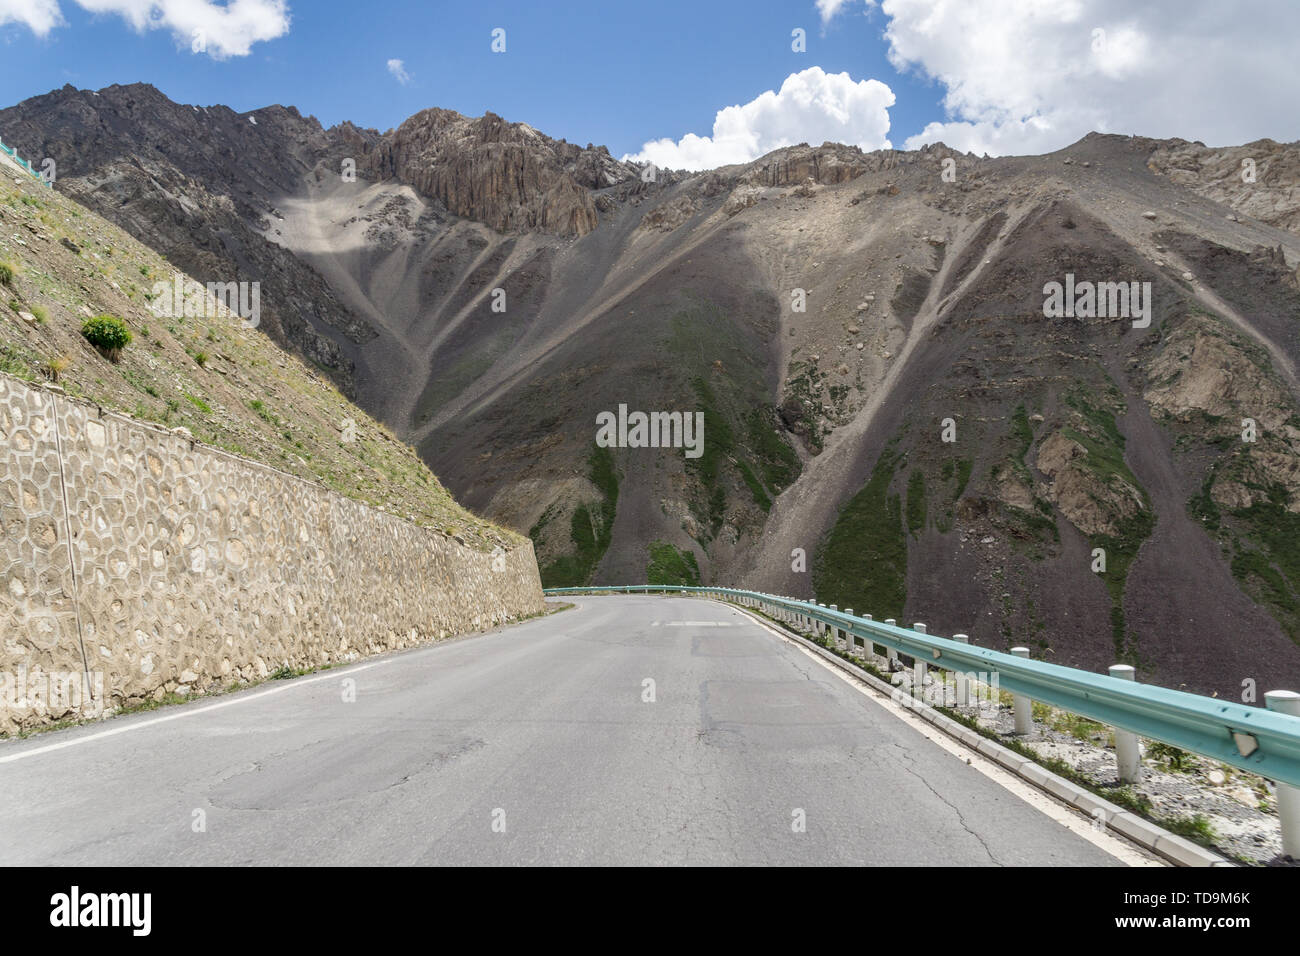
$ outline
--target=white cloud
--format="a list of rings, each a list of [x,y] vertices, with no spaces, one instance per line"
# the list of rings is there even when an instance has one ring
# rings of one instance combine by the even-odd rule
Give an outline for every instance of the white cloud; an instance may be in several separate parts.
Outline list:
[[[746,104],[726,107],[716,114],[711,137],[688,134],[676,142],[667,138],[645,143],[640,152],[623,158],[641,162],[652,162],[663,168],[698,170],[751,161],[773,150],[802,142],[819,145],[826,140],[860,146],[865,150],[888,148],[889,108],[895,102],[891,88],[876,80],[854,81],[847,73],[827,74],[818,66],[787,76],[778,93],[768,90]]]
[[[25,24],[38,36],[46,36],[54,26],[62,25],[63,21],[57,0],[0,0],[0,27],[10,22]]]
[[[169,29],[178,41],[197,53],[204,52],[216,59],[247,55],[254,43],[275,39],[289,32],[289,18],[286,0],[230,0],[226,4],[210,0],[76,0],[77,4],[90,13],[118,15],[139,33],[149,29]],[[40,37],[64,23],[58,0],[0,0],[0,24],[13,21],[26,24]]]
[[[1137,5],[1128,0],[882,0],[890,60],[899,71],[912,69],[943,84],[948,121],[932,123],[904,144],[910,149],[936,140],[980,154],[1041,153],[1064,147],[1092,130],[1201,140],[1218,146],[1261,138],[1294,139],[1300,136],[1300,75],[1294,68],[1295,37],[1300,34],[1300,5],[1253,0],[1224,4],[1219,0],[1153,0]]]
[[[406,71],[403,60],[394,58],[387,61],[387,71],[402,85],[407,85],[411,80],[410,74]]]
[[[815,6],[819,13],[824,26],[839,13],[851,6],[857,5],[859,0],[815,0]],[[877,7],[879,0],[860,0],[864,6],[868,12]]]
[[[855,0],[816,0],[815,5],[821,17],[823,24],[827,23],[840,11]]]

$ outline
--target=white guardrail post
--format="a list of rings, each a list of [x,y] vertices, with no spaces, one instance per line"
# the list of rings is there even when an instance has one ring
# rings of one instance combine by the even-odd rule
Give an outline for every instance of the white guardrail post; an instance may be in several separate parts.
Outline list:
[[[918,701],[924,699],[924,691],[928,669],[928,664],[918,656],[914,656],[913,696],[922,695],[917,697]],[[925,623],[915,622],[912,629],[923,634],[927,633]]]
[[[845,630],[844,634],[847,645],[847,653],[851,656],[856,656],[856,643],[853,633],[849,630]],[[854,612],[852,608],[846,608],[844,613],[848,615],[852,616]]]
[[[896,669],[895,666],[898,659],[897,650],[891,647],[887,647],[886,663],[887,671],[891,673]],[[889,626],[896,626],[896,619],[885,619],[885,624]]]
[[[1014,733],[1018,735],[1026,735],[1032,732],[1032,703],[1029,697],[1019,694],[1013,694]],[[1009,652],[1014,656],[1028,659],[1031,651],[1026,647],[1012,647]]]
[[[828,625],[829,634],[830,636],[832,645],[837,647],[839,640],[839,630],[837,626],[833,625]],[[837,605],[832,604],[828,606],[831,611],[837,611],[838,609]]]
[[[958,709],[968,707],[970,691],[967,675],[964,671],[959,670],[955,671],[955,704]],[[969,644],[969,637],[965,634],[953,634],[952,640],[964,644]]]
[[[1275,781],[1277,802],[1277,809],[1282,835],[1283,853],[1295,860],[1300,860],[1300,789],[1287,784]],[[1300,718],[1300,693],[1283,690],[1265,692],[1265,703],[1268,710]]]
[[[877,658],[876,651],[876,644],[869,638],[864,638],[864,657],[871,662]],[[871,614],[862,614],[863,620],[872,621],[875,620]]]
[[[1138,735],[1112,727],[1115,742],[1118,777],[1119,783],[1134,783],[1140,779],[1140,745]],[[1136,681],[1135,669],[1132,665],[1116,664],[1109,667],[1110,676],[1123,680]]]

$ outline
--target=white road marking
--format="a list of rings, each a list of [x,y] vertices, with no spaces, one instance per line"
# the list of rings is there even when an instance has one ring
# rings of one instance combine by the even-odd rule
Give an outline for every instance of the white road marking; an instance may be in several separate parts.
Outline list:
[[[1073,833],[1129,866],[1136,867],[1163,867],[1167,864],[1107,832],[1096,830],[1091,819],[1084,817],[1081,812],[1066,806],[981,754],[971,750],[848,672],[838,667],[760,619],[751,618],[756,623],[813,660],[940,747],[952,754]]]
[[[325,680],[333,679],[390,663],[397,658],[391,658],[344,668],[336,668],[314,677],[296,679],[282,686],[240,695],[227,700],[199,707],[183,707],[175,712],[150,719],[127,723],[99,732],[69,739],[45,746],[28,749],[0,757],[0,764],[7,763],[130,732],[159,724],[221,709],[264,698]]]
[[[344,675],[348,675],[392,663],[404,654],[438,650],[471,638],[489,637],[515,627],[524,628],[533,620],[515,622],[484,633],[471,632],[428,644],[401,650],[379,659],[332,668],[327,672],[312,677],[296,678],[284,686],[264,689],[200,707],[186,707],[174,713],[118,726],[96,733],[61,741],[57,743],[0,756],[0,764],[6,763],[110,737],[166,722],[216,710],[255,700]],[[115,719],[125,720],[129,715],[121,715]]]

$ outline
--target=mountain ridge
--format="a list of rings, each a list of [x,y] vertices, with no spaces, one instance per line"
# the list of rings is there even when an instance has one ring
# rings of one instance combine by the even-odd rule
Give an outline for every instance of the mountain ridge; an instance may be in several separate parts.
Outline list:
[[[532,536],[550,583],[643,581],[655,548],[689,553],[700,575],[966,632],[994,647],[1028,642],[1058,661],[1096,668],[1126,658],[1154,679],[1227,693],[1263,659],[1293,683],[1300,674],[1300,559],[1270,531],[1300,515],[1297,397],[1300,237],[1294,230],[1300,144],[1257,143],[1217,150],[1198,143],[1095,133],[1046,156],[981,158],[935,144],[916,151],[865,151],[836,144],[787,146],[749,163],[694,173],[644,168],[501,119],[426,109],[385,134],[342,123],[327,130],[289,106],[215,117],[218,128],[257,153],[285,141],[265,176],[238,150],[225,170],[171,141],[132,144],[151,129],[187,128],[202,111],[112,87],[105,120],[82,93],[0,110],[0,133],[31,157],[84,148],[57,186],[208,276],[280,277],[267,296],[285,344],[310,356],[411,443],[467,506]],[[707,452],[697,463],[676,455],[593,449],[596,414],[619,407],[704,411]],[[1042,285],[1070,273],[1101,281],[1151,282],[1156,305],[1149,335],[1113,315],[1068,324],[1044,318]],[[1258,443],[1234,442],[1233,416],[1264,423]],[[1243,158],[1255,158],[1259,188],[1245,189],[1237,174]],[[1092,571],[1096,548],[1108,552],[1108,571]],[[945,419],[954,421],[956,442],[939,440]],[[346,158],[355,160],[356,182],[339,175]],[[145,99],[164,120],[136,116]]]

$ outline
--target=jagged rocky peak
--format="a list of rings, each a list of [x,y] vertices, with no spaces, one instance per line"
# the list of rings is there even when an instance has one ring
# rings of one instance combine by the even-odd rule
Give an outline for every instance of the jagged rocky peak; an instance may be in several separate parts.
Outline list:
[[[803,185],[810,180],[819,185],[831,185],[851,180],[865,173],[890,168],[897,163],[897,155],[892,151],[865,153],[858,147],[829,142],[817,147],[804,143],[776,150],[743,167],[742,182],[757,186],[778,187]]]
[[[434,108],[419,112],[382,137],[367,159],[368,173],[379,178],[396,178],[443,204],[453,214],[480,221],[502,232],[535,230],[565,236],[581,236],[593,230],[598,223],[597,206],[590,192],[629,180],[638,174],[635,166],[615,161],[604,147],[583,147],[550,138],[524,123],[511,123],[491,112],[474,119],[449,110]]]

